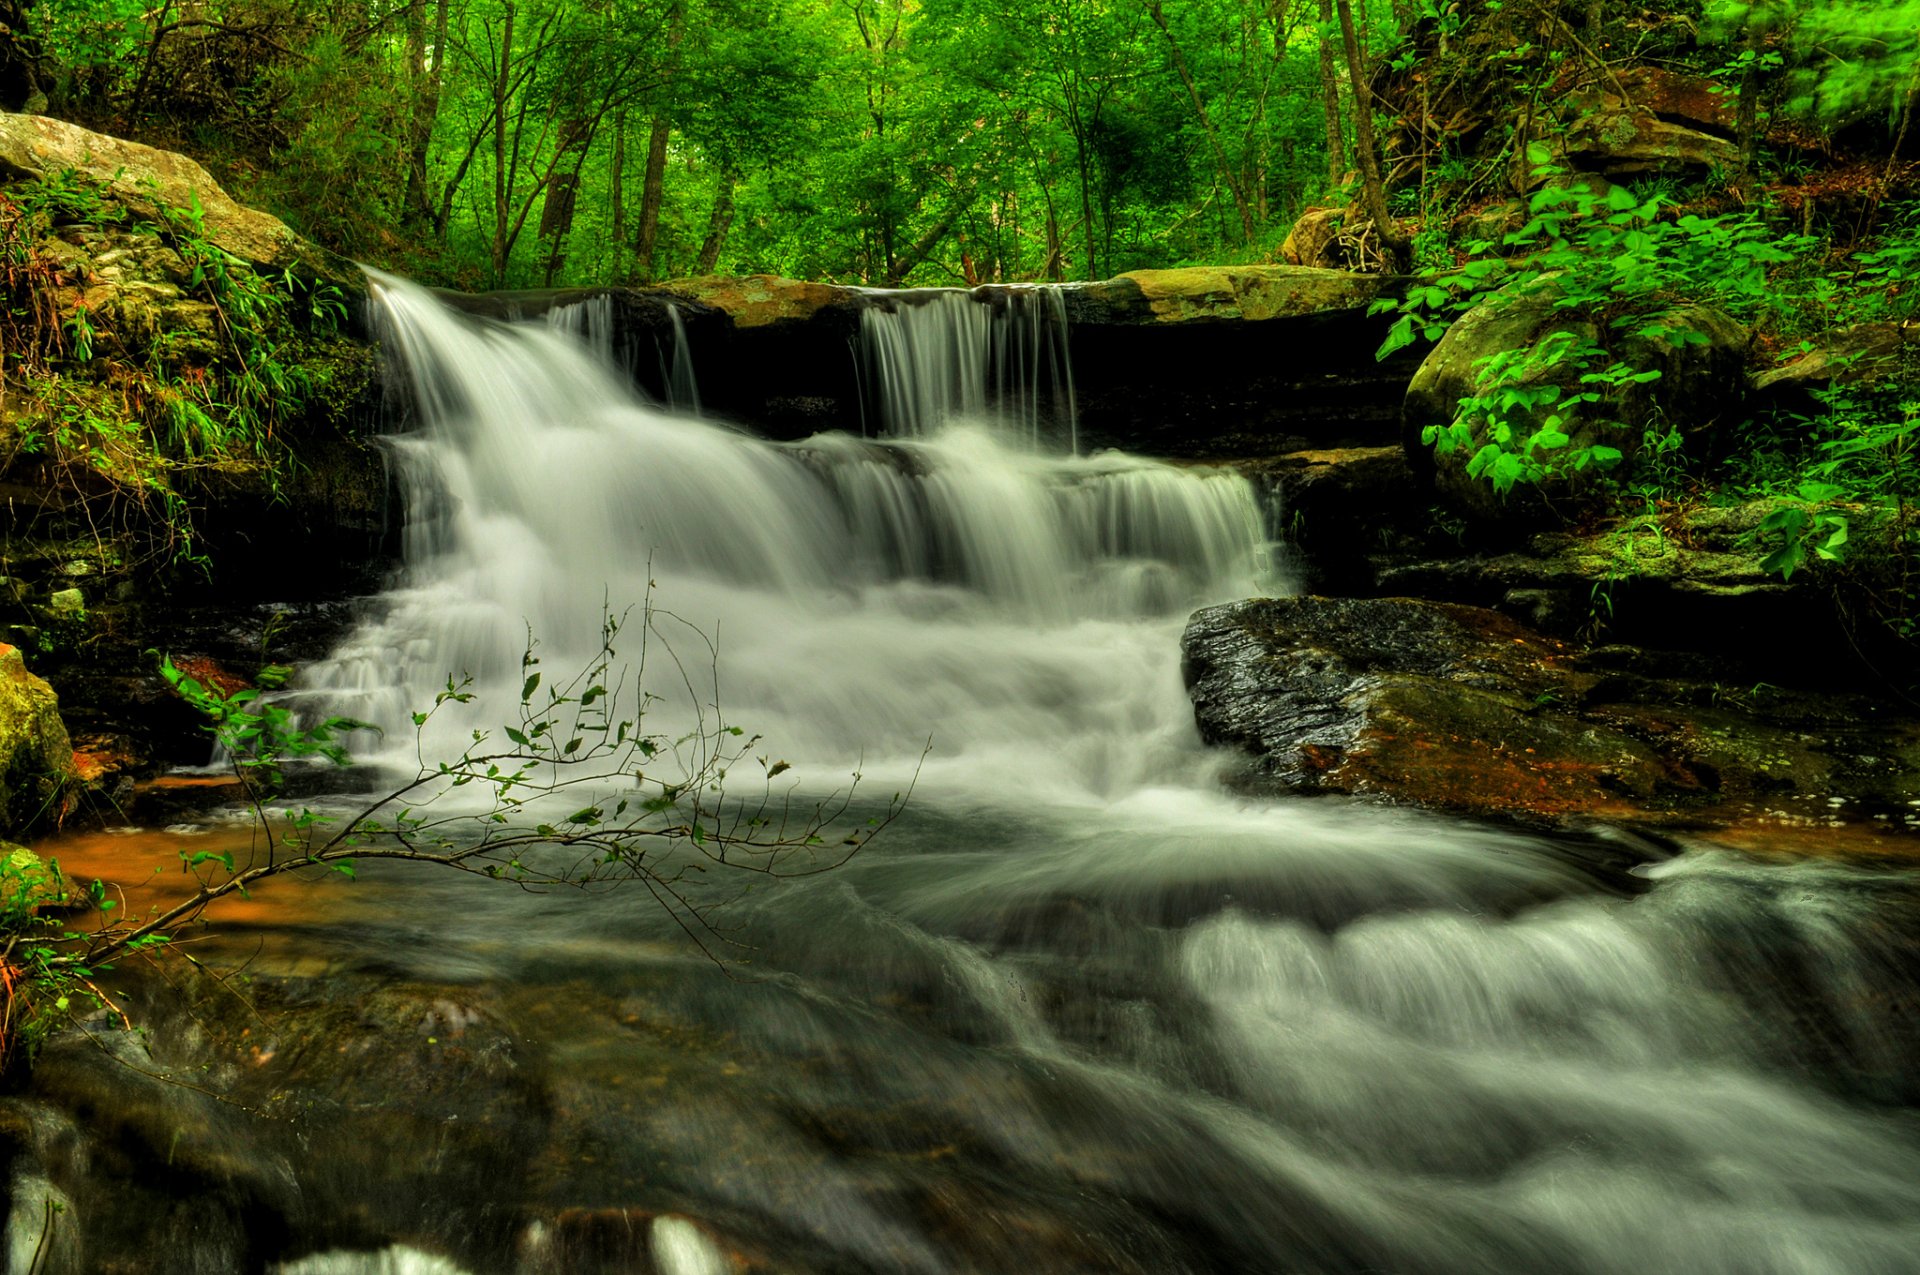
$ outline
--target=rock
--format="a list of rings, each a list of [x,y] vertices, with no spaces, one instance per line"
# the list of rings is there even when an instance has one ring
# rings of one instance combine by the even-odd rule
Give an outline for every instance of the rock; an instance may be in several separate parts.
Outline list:
[[[143,219],[154,220],[156,203],[185,211],[197,200],[208,240],[223,250],[263,270],[297,267],[355,291],[362,285],[358,267],[301,238],[275,216],[242,206],[232,199],[201,165],[183,155],[112,137],[44,116],[0,113],[0,174],[12,179],[45,177],[69,170],[100,187],[112,198]]]
[[[1464,398],[1489,394],[1496,386],[1485,361],[1503,351],[1532,350],[1560,334],[1597,341],[1603,333],[1593,321],[1557,306],[1550,280],[1529,292],[1501,291],[1456,321],[1422,363],[1409,387],[1403,410],[1403,442],[1416,473],[1431,474],[1440,493],[1461,510],[1484,521],[1539,521],[1556,510],[1563,513],[1591,490],[1595,469],[1583,472],[1564,467],[1534,483],[1521,483],[1503,498],[1485,477],[1468,475],[1468,463],[1490,435],[1484,416],[1475,415],[1470,444],[1439,455],[1421,437],[1425,427],[1453,421]],[[1688,328],[1707,339],[1676,348],[1661,340],[1617,333],[1610,355],[1636,370],[1660,370],[1661,377],[1649,385],[1611,389],[1597,408],[1575,409],[1560,425],[1570,440],[1560,457],[1603,444],[1622,453],[1614,478],[1631,473],[1648,424],[1656,418],[1677,423],[1693,454],[1710,453],[1713,429],[1742,403],[1747,332],[1718,311],[1696,307],[1665,316],[1669,325]],[[1564,360],[1529,371],[1524,385],[1556,384],[1572,394],[1586,388],[1579,379],[1588,369]],[[1523,418],[1512,422],[1517,431],[1533,429],[1536,423]]]
[[[666,291],[720,310],[731,317],[736,328],[752,328],[810,320],[828,307],[855,303],[861,294],[855,289],[765,275],[735,277],[710,276],[673,281],[662,286]]]
[[[1712,134],[1733,138],[1737,124],[1734,95],[1725,91],[1722,82],[1711,78],[1651,65],[1620,67],[1614,80],[1605,81],[1605,89],[1625,89],[1633,108],[1662,120]],[[1620,101],[1616,92],[1607,95],[1615,105]]]
[[[1110,323],[1206,323],[1244,321],[1255,322],[1347,310],[1361,310],[1396,286],[1389,276],[1289,265],[1193,267],[1165,270],[1142,270],[1069,289],[1066,298],[1070,320]]]
[[[1464,242],[1479,242],[1491,245],[1497,250],[1516,251],[1503,244],[1505,236],[1519,231],[1527,222],[1528,206],[1526,201],[1513,198],[1463,215],[1454,222],[1454,232]]]
[[[0,644],[0,833],[19,834],[54,825],[65,814],[65,800],[73,778],[73,752],[54,692],[47,682],[27,670],[19,649]]]
[[[1870,698],[1723,685],[1718,662],[1622,646],[1580,652],[1487,609],[1401,598],[1300,598],[1240,602],[1197,612],[1182,637],[1186,674],[1202,736],[1210,743],[1236,745],[1250,755],[1239,786],[1258,792],[1346,793],[1481,817],[1560,827],[1596,820],[1658,829],[1712,827],[1758,818],[1807,825],[1861,821],[1886,829],[1920,822],[1906,804],[1920,788],[1920,722],[1897,716]]]
[[[1296,220],[1281,248],[1281,256],[1286,263],[1295,266],[1341,269],[1351,268],[1352,264],[1340,243],[1340,235],[1346,216],[1345,210],[1330,208],[1307,208]]]
[[[76,621],[84,618],[86,611],[85,599],[82,590],[75,588],[67,588],[53,593],[49,598],[47,605],[47,611],[50,617],[62,620]]]
[[[1715,169],[1731,173],[1740,167],[1740,151],[1733,142],[1691,125],[1704,121],[1677,122],[1704,109],[1696,100],[1704,90],[1684,84],[1686,77],[1675,77],[1670,80],[1637,79],[1639,90],[1630,101],[1622,98],[1609,82],[1568,99],[1574,117],[1558,145],[1561,155],[1577,168],[1618,180],[1654,175],[1697,178]],[[1632,94],[1636,85],[1625,85]]]
[[[1811,414],[1820,408],[1812,393],[1836,385],[1872,385],[1911,370],[1920,353],[1920,324],[1909,322],[1883,322],[1854,325],[1831,331],[1804,345],[1801,353],[1790,361],[1752,376],[1749,387],[1762,404],[1790,412]]]
[[[1400,446],[1299,451],[1234,466],[1271,492],[1277,528],[1290,550],[1299,583],[1309,592],[1365,593],[1371,591],[1374,555],[1409,538],[1422,539],[1431,524],[1428,501]]]

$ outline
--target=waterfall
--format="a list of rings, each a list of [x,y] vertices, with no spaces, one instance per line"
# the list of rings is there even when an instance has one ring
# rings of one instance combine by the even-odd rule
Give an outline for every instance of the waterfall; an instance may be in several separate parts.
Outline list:
[[[1174,629],[1194,605],[1256,591],[1265,562],[1261,513],[1249,482],[1229,472],[1164,465],[1114,454],[1063,457],[1012,445],[986,423],[934,424],[930,405],[914,437],[881,442],[835,433],[784,446],[647,406],[575,332],[592,333],[591,314],[538,326],[476,322],[395,278],[375,276],[386,342],[414,378],[423,428],[394,442],[408,504],[405,581],[331,661],[310,671],[310,684],[350,712],[395,729],[455,673],[470,673],[495,708],[513,705],[524,639],[531,629],[555,662],[592,653],[603,597],[617,610],[648,596],[719,640],[719,674],[733,713],[799,756],[907,765],[933,735],[936,753],[981,785],[1010,774],[1045,775],[1073,792],[1116,792],[1174,753],[1191,754],[1192,720],[1169,653]],[[976,313],[990,368],[1029,367],[1045,352],[1032,324],[991,337],[985,306],[959,293],[912,314]],[[885,343],[895,366],[926,345]]]
[[[1077,450],[1076,402],[1069,353],[1064,295],[1058,288],[997,287],[977,289],[871,293],[875,302],[863,310],[856,349],[868,432],[897,436],[921,436],[955,420],[990,421],[1035,444],[1053,434],[1071,451]]]
[[[411,376],[421,428],[392,442],[409,497],[405,573],[328,662],[307,669],[307,694],[383,724],[397,766],[449,755],[516,706],[528,629],[553,670],[596,651],[603,612],[648,597],[707,635],[652,692],[720,703],[809,785],[858,767],[888,791],[934,748],[902,819],[833,871],[725,896],[725,936],[751,957],[750,978],[721,978],[651,897],[624,890],[543,893],[414,864],[371,863],[359,882],[281,880],[309,903],[206,935],[270,986],[277,953],[299,977],[298,1005],[330,992],[345,1003],[288,1032],[244,1002],[253,1063],[215,1066],[194,1004],[188,1086],[137,1085],[70,1038],[93,1079],[29,1099],[82,1104],[95,1142],[22,1143],[7,1244],[17,1270],[36,1260],[53,1217],[58,1270],[151,1249],[171,1268],[389,1275],[596,1270],[862,1272],[1404,1272],[1410,1275],[1906,1275],[1920,1253],[1920,1132],[1913,1120],[1918,879],[1892,866],[1756,861],[1702,847],[1669,858],[1624,836],[1596,846],[1334,799],[1248,802],[1223,795],[1179,680],[1177,631],[1192,606],[1272,587],[1252,490],[1236,475],[1117,456],[1051,455],[952,405],[993,402],[951,376],[936,393],[899,380],[918,432],[882,441],[838,432],[783,446],[643,403],[573,321],[511,325],[462,318],[409,284],[374,276],[388,349]],[[961,346],[913,342],[978,321],[981,303],[956,293],[891,328],[893,369],[955,370]],[[430,718],[418,756],[409,721],[452,673],[474,676],[471,713]],[[133,1240],[131,1226],[184,1129],[180,1195]],[[210,1120],[206,1084],[272,1096],[273,1119]],[[349,1001],[372,988],[395,1007],[363,1016]],[[149,877],[177,877],[178,837]],[[116,836],[96,852],[133,876]],[[289,1072],[317,1089],[273,1090]]]

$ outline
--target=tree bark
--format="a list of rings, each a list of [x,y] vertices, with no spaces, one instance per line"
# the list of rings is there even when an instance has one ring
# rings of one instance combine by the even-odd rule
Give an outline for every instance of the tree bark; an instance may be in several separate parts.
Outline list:
[[[508,120],[507,113],[514,28],[516,13],[514,0],[504,0],[502,7],[504,20],[496,78],[492,87],[494,134],[494,220],[490,257],[493,281],[497,287],[505,278],[509,218]]]
[[[1325,123],[1329,190],[1337,190],[1345,180],[1346,164],[1338,75],[1331,31],[1334,21],[1332,0],[1318,0],[1321,37],[1319,52],[1320,74]]]
[[[1746,62],[1739,87],[1736,108],[1736,133],[1745,181],[1752,181],[1758,138],[1758,101],[1760,89],[1760,60],[1764,34],[1762,20],[1751,6],[1745,18],[1743,39]]]
[[[642,202],[636,242],[637,272],[642,279],[651,280],[654,276],[659,224],[664,196],[664,176],[672,124],[663,108],[656,111],[651,122],[648,148],[643,180]],[[670,58],[676,54],[685,35],[685,6],[676,0],[669,11],[667,37]],[[674,78],[670,69],[663,77],[661,100],[666,101]]]
[[[1400,269],[1404,264],[1410,241],[1404,230],[1393,217],[1387,206],[1372,118],[1373,106],[1371,91],[1366,78],[1352,13],[1351,0],[1334,0],[1340,22],[1354,109],[1356,145],[1368,215],[1374,224],[1390,269]]]
[[[615,113],[609,176],[609,189],[612,263],[613,277],[617,282],[621,277],[621,259],[626,249],[626,202],[624,197],[626,124],[627,113],[623,108]]]
[[[425,11],[429,0],[413,0],[407,18],[407,43],[410,73],[415,83],[408,124],[407,176],[401,211],[405,223],[414,226],[434,225],[435,221],[426,168],[441,98],[448,38],[449,0],[437,0],[431,65],[427,60]]]
[[[737,176],[730,170],[724,170],[721,175],[708,223],[707,231],[700,250],[696,271],[700,275],[712,274],[715,270],[735,214],[735,191]]]
[[[652,118],[643,181],[642,201],[636,241],[636,269],[640,279],[651,280],[653,276],[659,222],[664,193],[664,175],[672,123],[662,114],[657,114]]]

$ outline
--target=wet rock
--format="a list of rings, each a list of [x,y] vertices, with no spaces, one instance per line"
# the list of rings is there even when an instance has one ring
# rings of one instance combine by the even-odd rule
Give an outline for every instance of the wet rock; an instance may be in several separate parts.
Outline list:
[[[19,649],[0,644],[0,832],[16,835],[55,824],[65,811],[65,800],[73,780],[73,751],[54,691],[45,680],[28,671]]]
[[[1432,475],[1438,491],[1454,506],[1481,521],[1538,522],[1567,512],[1595,490],[1594,470],[1557,472],[1500,496],[1486,477],[1468,474],[1468,463],[1491,434],[1484,414],[1471,417],[1471,442],[1440,455],[1421,438],[1424,428],[1452,423],[1464,399],[1489,395],[1497,386],[1485,360],[1504,351],[1534,351],[1553,338],[1599,341],[1601,332],[1594,322],[1555,305],[1557,295],[1550,282],[1532,292],[1501,292],[1457,320],[1423,361],[1408,389],[1403,411],[1403,441],[1416,472]],[[1665,322],[1705,338],[1676,348],[1661,340],[1618,334],[1608,356],[1638,370],[1658,370],[1663,374],[1649,385],[1611,388],[1597,405],[1564,411],[1561,429],[1570,438],[1562,456],[1599,445],[1617,449],[1623,458],[1610,474],[1617,479],[1631,473],[1648,424],[1657,418],[1678,423],[1694,455],[1711,454],[1712,432],[1743,403],[1747,332],[1717,311],[1696,307],[1668,315]],[[1522,384],[1560,386],[1570,394],[1587,389],[1580,378],[1592,369],[1563,358],[1527,371]],[[1518,430],[1531,431],[1533,421],[1510,421]]]
[[[1812,563],[1787,580],[1762,565],[1771,545],[1758,529],[1775,505],[1767,500],[1731,506],[1704,506],[1603,520],[1588,526],[1533,535],[1516,547],[1464,550],[1457,544],[1432,544],[1425,551],[1371,553],[1372,591],[1492,607],[1561,639],[1586,641],[1602,637],[1661,648],[1708,652],[1720,660],[1723,681],[1779,680],[1783,669],[1842,685],[1858,684],[1865,670],[1854,659],[1807,660],[1808,651],[1848,652],[1867,639],[1863,631],[1849,636],[1833,603],[1840,573],[1829,563]]]
[[[362,286],[358,268],[294,234],[280,219],[236,203],[201,165],[183,155],[116,138],[43,116],[0,113],[0,174],[10,178],[38,178],[70,171],[94,183],[136,215],[153,220],[156,203],[184,211],[198,201],[208,239],[221,249],[263,270],[298,267],[353,291]]]
[[[511,1252],[522,1174],[545,1137],[546,1103],[524,1049],[505,1028],[485,995],[467,989],[362,978],[349,990],[328,979],[234,983],[176,963],[164,977],[120,979],[115,998],[152,1033],[124,1032],[111,1017],[48,1042],[24,1095],[0,1100],[0,1149],[46,1176],[86,1220],[84,1269],[128,1272],[256,1269],[299,1253],[413,1242],[454,1254],[466,1269],[490,1269],[483,1256]]]
[[[1362,593],[1371,591],[1380,555],[1424,545],[1431,526],[1428,495],[1417,480],[1401,447],[1377,447],[1299,451],[1234,466],[1271,492],[1275,527],[1287,545],[1298,583],[1307,592]]]
[[[1920,725],[1865,697],[1805,694],[1772,687],[1744,690],[1717,682],[1718,664],[1622,647],[1581,652],[1486,609],[1400,598],[1301,598],[1241,602],[1196,612],[1183,637],[1187,679],[1204,739],[1243,748],[1251,758],[1238,783],[1251,791],[1354,794],[1477,816],[1554,826],[1598,820],[1658,828],[1713,826],[1759,816],[1803,825],[1863,821],[1904,828],[1914,815],[1907,803],[1920,789]]]

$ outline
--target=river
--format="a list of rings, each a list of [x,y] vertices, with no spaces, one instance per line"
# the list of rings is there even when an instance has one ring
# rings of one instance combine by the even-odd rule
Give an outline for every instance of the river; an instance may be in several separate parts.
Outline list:
[[[281,1148],[288,1205],[258,1234],[238,1204],[201,1241],[158,1214],[102,1220],[81,1186],[15,1182],[12,1270],[29,1270],[41,1244],[30,1204],[60,1190],[76,1270],[102,1269],[102,1245],[141,1245],[147,1270],[440,1273],[593,1270],[859,1272],[1597,1272],[1750,1275],[1920,1271],[1920,1128],[1913,1119],[1914,875],[1814,858],[1767,859],[1609,834],[1551,839],[1339,800],[1251,801],[1227,795],[1182,690],[1177,633],[1195,606],[1289,588],[1255,490],[1237,474],[1113,455],[1076,456],[1027,395],[1001,414],[1007,348],[1072,392],[1039,310],[1006,342],[913,312],[854,352],[885,367],[865,430],[779,445],[635,397],[580,317],[510,327],[462,318],[401,280],[379,277],[385,326],[419,397],[419,427],[392,442],[409,498],[405,572],[328,661],[302,671],[299,698],[385,727],[356,741],[364,784],[399,781],[513,717],[530,666],[554,675],[594,659],[611,610],[627,659],[647,635],[647,731],[696,742],[737,723],[751,742],[727,783],[808,805],[849,790],[855,831],[907,792],[904,812],[841,867],[783,882],[708,864],[688,914],[641,889],[532,891],[420,865],[366,863],[356,878],[278,883],[218,921],[199,954],[331,1002],[412,987],[422,1040],[497,1038],[510,1061],[444,1114],[356,1109],[350,1099]],[[169,834],[75,840],[61,855],[74,872],[110,863],[147,896],[129,864],[170,865],[181,847],[245,844],[244,824],[214,819]],[[475,697],[411,725],[453,674]],[[291,1044],[255,1046],[263,1075],[297,1057]],[[492,1130],[476,1142],[433,1131],[461,1119]],[[633,785],[623,775],[592,789],[608,802]]]

